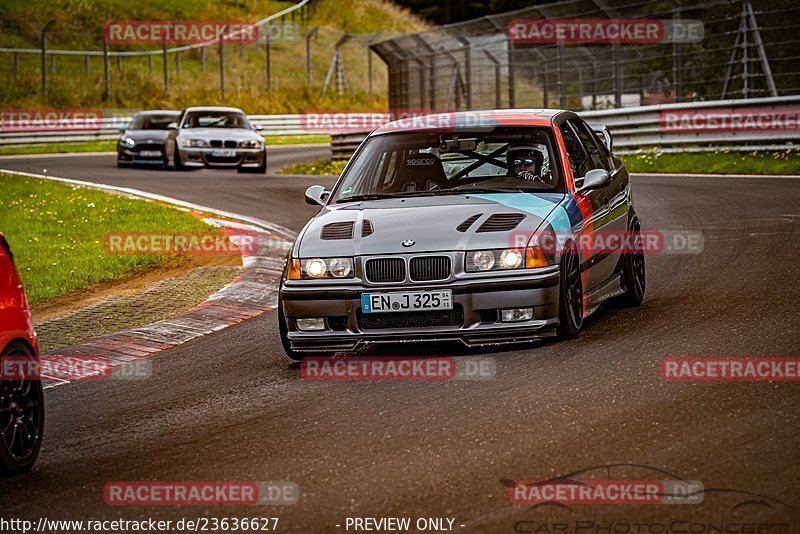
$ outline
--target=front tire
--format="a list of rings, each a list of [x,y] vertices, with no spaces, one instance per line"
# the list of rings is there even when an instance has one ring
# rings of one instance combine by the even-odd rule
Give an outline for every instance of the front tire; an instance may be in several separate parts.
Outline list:
[[[0,380],[0,476],[4,477],[18,475],[29,471],[37,459],[41,446],[44,429],[44,402],[41,378],[35,375],[31,380]],[[12,357],[18,359],[35,360],[35,356],[23,343],[11,344],[4,352],[0,360]]]
[[[625,288],[625,291],[617,300],[619,304],[625,307],[634,307],[638,306],[642,303],[646,287],[646,277],[645,260],[642,246],[640,223],[636,219],[631,226],[630,230],[632,237],[631,242],[633,250],[628,250],[623,259],[623,270],[622,277]]]
[[[580,258],[575,247],[569,244],[565,248],[561,260],[559,294],[559,306],[558,311],[559,325],[557,331],[558,337],[563,340],[573,339],[577,337],[583,324],[583,295],[582,280],[580,270]]]

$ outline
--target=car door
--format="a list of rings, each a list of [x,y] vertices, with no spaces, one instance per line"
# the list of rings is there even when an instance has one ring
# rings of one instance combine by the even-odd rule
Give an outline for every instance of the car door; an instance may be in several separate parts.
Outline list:
[[[609,188],[604,188],[597,190],[581,191],[583,180],[587,172],[595,168],[605,168],[603,163],[597,161],[597,146],[590,143],[586,146],[581,138],[587,139],[585,135],[581,135],[576,119],[569,119],[561,124],[560,129],[566,148],[578,194],[589,200],[591,208],[590,212],[584,213],[583,236],[582,242],[580,247],[584,269],[588,270],[588,279],[585,284],[586,290],[591,290],[599,286],[610,278],[615,266],[613,258],[609,258],[602,246],[598,249],[594,246],[598,238],[602,239],[607,233],[613,229],[613,219],[610,215],[610,205]],[[595,154],[595,161],[590,155]]]
[[[622,247],[628,224],[628,205],[629,180],[627,172],[624,167],[615,165],[610,153],[604,144],[586,122],[581,119],[569,119],[572,125],[587,150],[595,168],[607,169],[611,177],[611,183],[605,188],[596,192],[608,210],[609,221],[604,227],[610,232],[604,240],[605,246],[609,254],[602,262],[608,271],[606,278],[613,276],[620,265],[620,259],[623,252]]]

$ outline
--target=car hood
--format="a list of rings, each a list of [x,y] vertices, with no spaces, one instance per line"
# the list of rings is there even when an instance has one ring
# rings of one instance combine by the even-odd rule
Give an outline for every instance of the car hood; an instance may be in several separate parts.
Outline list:
[[[150,140],[154,142],[164,142],[169,134],[169,130],[125,130],[124,136],[131,138],[138,143],[140,142],[144,143]]]
[[[301,233],[293,255],[302,258],[314,257],[348,256],[503,248],[514,245],[516,235],[529,235],[536,230],[564,197],[562,193],[493,193],[429,197],[412,197],[337,204],[325,208],[307,224]],[[415,242],[410,246],[404,246],[402,242],[410,240]],[[476,216],[472,223],[467,226],[467,221]],[[508,219],[518,219],[516,225]]]
[[[237,140],[252,139],[259,139],[261,135],[253,130],[244,128],[192,128],[180,130],[179,137],[189,137],[209,139],[233,139]]]

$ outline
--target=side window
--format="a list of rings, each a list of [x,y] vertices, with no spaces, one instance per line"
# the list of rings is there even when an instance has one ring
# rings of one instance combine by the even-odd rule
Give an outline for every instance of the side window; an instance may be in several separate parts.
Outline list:
[[[576,129],[580,127],[582,129],[594,140],[599,150],[600,157],[602,161],[603,165],[596,168],[604,168],[610,172],[615,171],[615,166],[613,159],[600,134],[595,133],[588,124],[582,121],[575,121],[577,122],[573,125]]]
[[[592,164],[575,132],[574,132],[566,120],[560,127],[560,130],[565,143],[568,157],[573,175],[576,180],[583,178],[587,172],[593,168]]]
[[[605,169],[611,171],[607,166],[607,162],[604,158],[595,136],[589,127],[583,121],[572,119],[566,121],[572,126],[589,155],[592,169]]]

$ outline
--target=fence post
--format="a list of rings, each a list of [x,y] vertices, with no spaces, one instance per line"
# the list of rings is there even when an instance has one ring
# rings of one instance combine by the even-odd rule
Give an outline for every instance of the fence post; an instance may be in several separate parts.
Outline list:
[[[20,62],[19,53],[14,53],[14,61],[15,75],[18,79],[20,72]]]
[[[224,48],[225,33],[225,29],[220,36],[219,43],[220,69],[220,85],[221,95],[222,99],[225,99],[225,46]]]
[[[46,35],[51,26],[56,22],[51,18],[41,31],[41,85],[42,97],[46,97],[47,93],[47,64],[46,41]]]
[[[163,69],[165,95],[169,93],[169,66],[167,48],[167,41],[165,37],[162,47],[163,59]]]
[[[749,40],[748,42],[749,27],[746,21],[746,0],[743,0],[742,5],[742,25],[743,29],[741,45],[742,49],[742,94],[743,98],[748,98],[750,90],[749,54]]]
[[[673,70],[674,94],[676,102],[684,102],[684,89],[682,47],[680,42],[677,39],[673,46]],[[677,27],[680,23],[681,17],[680,11],[676,10],[673,13],[673,27]]]
[[[148,56],[148,65],[149,75],[151,75],[152,77],[153,71],[153,56],[154,55],[150,54]]]
[[[543,108],[549,108],[549,96],[548,92],[549,78],[548,66],[546,62],[544,62],[543,65]]]
[[[515,73],[514,49],[515,49],[513,41],[507,37],[508,57],[508,88],[509,108],[516,108]]]
[[[89,78],[90,64],[90,57],[91,56],[87,55],[84,58],[84,73],[85,77]]]
[[[494,66],[495,88],[495,106],[498,110],[502,105],[501,96],[501,66],[500,62],[492,53],[485,49],[484,48],[484,53],[492,62]]]
[[[200,48],[200,51],[201,72],[205,73],[206,67],[206,47],[204,46]]]
[[[270,28],[268,24],[268,31],[265,39],[266,55],[266,68],[267,90],[270,94],[272,92],[271,71],[271,37]]]
[[[621,102],[622,96],[622,74],[620,54],[620,47],[619,43],[614,43],[612,46],[613,81],[614,87],[614,104],[615,108],[621,108],[622,104]]]
[[[306,37],[306,86],[310,88],[311,82],[311,40],[318,30],[316,26],[310,30]]]
[[[563,43],[564,42],[559,42],[557,46],[557,82],[559,101],[559,109],[566,109],[566,89],[564,79]]]
[[[176,52],[175,54],[176,64],[176,76],[179,76],[181,71],[181,61],[180,52]]]
[[[117,55],[117,66],[118,72],[122,72],[123,68],[123,64],[122,56]]]
[[[104,94],[103,99],[105,100],[110,97],[110,77],[109,58],[108,43],[104,38],[103,45],[103,50],[104,72]]]

